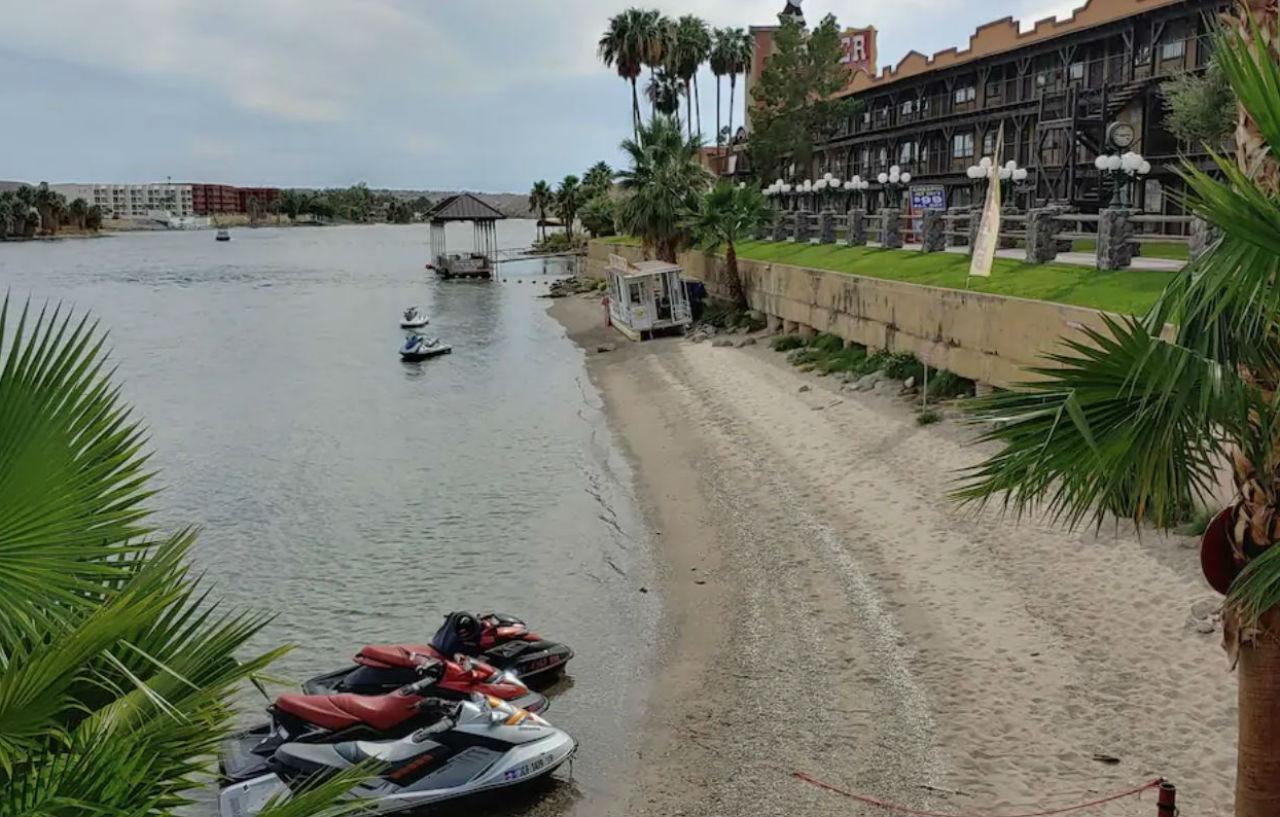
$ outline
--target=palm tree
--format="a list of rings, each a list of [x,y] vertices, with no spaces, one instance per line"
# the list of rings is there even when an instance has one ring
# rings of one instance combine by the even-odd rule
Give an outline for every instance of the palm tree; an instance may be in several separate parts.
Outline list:
[[[679,249],[688,239],[688,230],[681,214],[696,207],[698,198],[710,184],[711,176],[698,162],[700,142],[697,138],[686,140],[677,119],[660,115],[641,128],[638,140],[625,140],[621,147],[629,157],[633,167],[619,172],[620,185],[627,195],[619,209],[619,226],[625,232],[641,238],[647,251],[655,253],[658,258],[674,263]]]
[[[1223,560],[1224,640],[1233,665],[1238,666],[1239,738],[1235,809],[1236,815],[1280,814],[1280,779],[1273,760],[1280,751],[1280,546],[1280,403],[1280,338],[1274,330],[1280,321],[1280,144],[1280,44],[1275,3],[1264,10],[1254,8],[1255,21],[1214,33],[1214,56],[1239,99],[1242,126],[1238,134],[1239,162],[1216,156],[1217,180],[1189,163],[1181,171],[1189,187],[1188,204],[1222,232],[1217,245],[1176,277],[1146,317],[1107,318],[1105,328],[1069,342],[1035,371],[1036,381],[978,404],[981,415],[1002,420],[986,437],[1007,444],[1002,451],[969,471],[955,497],[981,503],[1000,495],[1006,507],[1020,513],[1040,508],[1071,525],[1088,520],[1099,526],[1109,514],[1164,528],[1174,524],[1193,500],[1209,501],[1220,463],[1231,463],[1237,494],[1205,542],[1206,554]],[[1172,321],[1178,325],[1171,338],[1162,333]]]
[[[645,29],[646,23],[645,12],[635,8],[631,8],[611,18],[607,29],[598,42],[598,55],[607,67],[616,68],[617,75],[630,82],[632,98],[633,133],[637,133],[641,121],[637,82],[648,48],[648,42]]]
[[[66,200],[50,188],[47,182],[42,182],[34,190],[31,203],[36,209],[39,215],[41,228],[48,233],[57,233],[57,214],[60,209],[59,199]]]
[[[611,167],[604,161],[599,161],[586,171],[581,182],[588,198],[593,198],[607,194],[612,186],[615,174]]]
[[[96,231],[101,228],[103,219],[103,210],[99,205],[95,204],[88,208],[85,222],[88,229]]]
[[[5,240],[13,229],[12,225],[14,220],[11,214],[12,205],[17,201],[16,197],[12,191],[0,191],[0,240]]]
[[[213,773],[211,758],[234,725],[233,689],[263,671],[285,648],[255,654],[246,647],[268,621],[267,615],[218,610],[191,572],[188,557],[196,536],[191,528],[163,534],[154,526],[147,500],[155,491],[144,450],[146,433],[119,398],[95,323],[52,309],[33,314],[24,306],[12,327],[7,297],[0,309],[0,357],[8,360],[0,379],[0,573],[0,813],[10,817],[69,817],[82,814],[174,817]],[[354,782],[350,777],[307,796],[313,807],[328,815],[352,812],[358,803],[330,809],[326,803]],[[272,817],[297,816],[296,802],[268,809]]]
[[[744,311],[748,306],[745,288],[741,279],[737,261],[736,244],[748,238],[770,215],[770,209],[762,192],[756,186],[735,186],[725,179],[699,199],[697,208],[686,212],[683,217],[685,225],[709,252],[713,252],[723,246],[725,251],[725,268],[731,294],[736,306]]]
[[[694,106],[697,95],[697,74],[702,64],[707,61],[711,48],[711,37],[709,29],[705,21],[694,15],[684,15],[676,23],[674,48],[667,65],[667,71],[683,81],[686,100],[686,115],[688,134],[692,138],[695,118]],[[696,119],[701,133],[700,104],[696,104]]]
[[[86,224],[89,208],[87,201],[82,197],[78,197],[69,204],[69,212],[76,228],[83,231],[86,227]]]
[[[753,50],[753,42],[749,33],[742,29],[732,29],[727,32],[725,42],[725,64],[729,78],[730,90],[730,99],[728,117],[729,138],[727,142],[731,144],[733,139],[733,120],[737,75],[746,72],[750,67]]]
[[[684,88],[678,78],[667,73],[665,69],[659,69],[650,80],[646,88],[646,96],[654,113],[676,118],[678,122],[680,98]]]
[[[708,58],[710,68],[716,79],[716,141],[718,146],[720,140],[722,115],[721,111],[721,99],[722,79],[729,71],[730,64],[728,42],[731,29],[715,29],[712,36],[712,47]]]
[[[542,239],[546,239],[546,211],[553,205],[554,195],[551,186],[544,180],[540,180],[534,184],[529,193],[528,202],[530,209],[537,211],[539,216],[538,225]]]
[[[676,38],[676,26],[670,19],[656,10],[646,10],[641,12],[641,29],[644,39],[643,64],[650,69],[651,79],[658,69],[666,65],[675,48]]]
[[[565,227],[566,234],[571,240],[573,233],[573,225],[578,211],[581,206],[583,193],[578,176],[570,174],[564,178],[556,191],[554,203],[555,211]]]

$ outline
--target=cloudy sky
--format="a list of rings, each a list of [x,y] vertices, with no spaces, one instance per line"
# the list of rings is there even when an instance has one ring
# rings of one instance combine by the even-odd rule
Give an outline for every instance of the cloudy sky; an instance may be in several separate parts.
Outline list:
[[[0,0],[0,110],[4,111],[0,179],[71,181],[149,181],[165,179],[290,186],[346,185],[364,179],[370,186],[525,191],[535,178],[559,179],[600,159],[618,163],[617,144],[629,128],[628,86],[597,62],[594,46],[609,16],[627,4],[602,0]],[[912,47],[925,53],[965,42],[976,24],[1008,15],[1027,21],[1071,11],[1073,0],[895,0],[878,4],[844,0],[805,0],[805,11],[811,23],[830,11],[846,26],[877,26],[881,64],[895,62]],[[670,14],[697,13],[715,26],[772,23],[784,0],[653,0],[645,4]],[[714,132],[715,86],[709,73],[702,80],[702,111],[707,133]]]

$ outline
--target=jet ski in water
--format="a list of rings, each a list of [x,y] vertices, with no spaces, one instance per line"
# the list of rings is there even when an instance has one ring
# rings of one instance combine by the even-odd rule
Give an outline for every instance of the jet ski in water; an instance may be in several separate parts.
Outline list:
[[[344,692],[372,694],[393,690],[414,681],[416,664],[423,655],[437,659],[459,654],[474,657],[500,670],[510,671],[526,684],[545,684],[560,676],[574,652],[566,645],[546,640],[533,633],[523,621],[505,614],[493,613],[477,616],[464,612],[449,613],[429,644],[368,645],[355,656],[355,665],[307,681],[302,688],[309,694]]]
[[[319,744],[285,743],[276,749],[270,761],[270,772],[254,779],[224,787],[219,796],[220,817],[254,817],[273,798],[283,799],[352,766],[371,760],[383,762],[379,775],[353,788],[348,796],[369,800],[369,813],[388,815],[482,792],[524,784],[551,773],[574,754],[576,741],[538,716],[491,697],[477,695],[463,702],[429,698],[417,704],[431,724],[397,741],[353,741]]]
[[[362,696],[357,694],[305,695],[281,695],[270,708],[271,721],[231,736],[223,743],[220,764],[221,775],[227,782],[241,782],[268,773],[270,756],[284,743],[332,743],[359,739],[380,740],[402,737],[429,723],[430,712],[421,708],[426,698],[463,700],[478,694],[504,701],[529,712],[545,711],[548,701],[542,694],[531,691],[512,674],[464,657],[458,663],[419,656],[416,674],[419,679],[388,694]]]
[[[426,315],[419,312],[416,306],[405,309],[400,322],[400,327],[406,329],[417,329],[425,326],[430,322]]]
[[[427,339],[415,334],[409,337],[399,351],[403,360],[413,362],[420,361],[440,355],[452,352],[452,346],[443,343],[437,338]]]

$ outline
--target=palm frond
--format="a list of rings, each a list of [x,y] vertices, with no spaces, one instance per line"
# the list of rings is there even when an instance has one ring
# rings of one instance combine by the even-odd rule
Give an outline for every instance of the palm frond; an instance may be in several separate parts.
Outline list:
[[[1151,334],[1138,320],[1106,318],[1106,331],[1086,330],[1084,340],[1065,342],[1067,351],[1046,356],[1049,365],[1029,370],[1041,378],[974,404],[978,418],[996,424],[982,439],[1006,443],[1006,448],[967,472],[953,496],[961,501],[984,503],[995,497],[1019,514],[1044,506],[1051,516],[1073,526],[1090,517],[1099,525],[1108,513],[1165,527],[1175,523],[1192,498],[1206,494],[1213,482],[1214,468],[1229,441],[1258,440],[1250,454],[1262,458],[1274,414],[1259,392],[1216,361]]]
[[[127,578],[136,562],[125,557],[146,547],[140,540],[150,532],[142,503],[152,492],[147,486],[143,430],[130,417],[104,371],[103,337],[86,317],[74,323],[58,309],[41,311],[30,327],[30,304],[24,306],[6,352],[8,297],[0,309],[0,355],[6,359],[0,374],[0,653],[22,635],[20,625],[36,601],[45,607],[74,608],[93,603],[105,583]]]

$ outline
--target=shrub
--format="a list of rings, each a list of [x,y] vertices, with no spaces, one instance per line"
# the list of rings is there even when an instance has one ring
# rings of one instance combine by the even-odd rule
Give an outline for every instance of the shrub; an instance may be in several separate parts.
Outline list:
[[[830,374],[836,372],[854,373],[867,357],[865,347],[857,346],[852,346],[827,355],[817,363],[818,370],[824,374]]]
[[[914,376],[918,382],[922,379],[924,372],[924,366],[912,353],[896,353],[888,356],[883,368],[887,376],[899,380],[905,380]]]
[[[811,347],[827,353],[834,353],[843,349],[844,343],[843,339],[833,334],[827,333],[819,333],[808,343]]]
[[[917,424],[922,426],[936,423],[941,419],[941,415],[932,409],[925,409],[917,414],[916,420]]]
[[[770,343],[772,349],[781,352],[785,352],[801,348],[806,345],[804,339],[797,335],[793,334],[776,336]]]
[[[975,392],[975,383],[948,370],[930,372],[927,396],[932,399],[944,399],[973,396]]]

